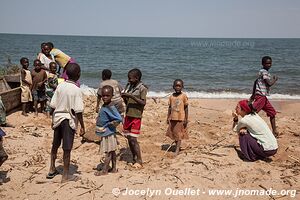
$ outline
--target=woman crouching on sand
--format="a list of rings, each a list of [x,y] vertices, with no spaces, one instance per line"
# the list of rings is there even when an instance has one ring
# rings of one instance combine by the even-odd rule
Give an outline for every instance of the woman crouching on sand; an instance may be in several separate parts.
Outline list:
[[[272,132],[264,120],[256,113],[252,112],[248,104],[248,100],[242,100],[238,102],[236,108],[236,112],[232,114],[233,118],[233,130],[239,134],[239,142],[241,151],[246,159],[250,161],[255,161],[259,159],[265,159],[276,154],[278,147],[277,141]],[[238,118],[239,114],[242,117],[239,121]]]

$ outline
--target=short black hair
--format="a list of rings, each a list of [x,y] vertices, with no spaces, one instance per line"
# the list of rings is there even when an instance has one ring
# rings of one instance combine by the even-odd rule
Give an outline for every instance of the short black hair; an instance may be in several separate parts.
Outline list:
[[[46,44],[46,42],[42,42],[44,43],[41,43],[41,50]]]
[[[79,78],[78,74],[79,74],[81,70],[80,71],[80,66],[76,63],[70,63],[66,65],[66,74],[68,75],[69,79],[74,80],[72,81],[77,81]]]
[[[183,87],[184,83],[182,79],[175,79],[173,83],[174,86],[176,82],[181,82],[181,83]]]
[[[27,59],[28,61],[28,58],[24,57],[23,56],[20,60],[20,64],[21,64]]]
[[[107,80],[111,78],[112,74],[111,70],[107,69],[104,69],[102,72],[102,78],[103,80]]]
[[[57,63],[55,62],[50,62],[49,65],[49,67],[54,64],[57,66]]]
[[[262,59],[262,64],[263,64],[267,62],[267,60],[271,60],[272,62],[272,58],[269,56],[264,56]]]
[[[54,44],[51,42],[49,42],[46,43],[51,49],[54,48]]]
[[[106,86],[103,86],[101,90],[103,91],[105,89],[109,89],[107,90],[111,91],[112,96],[114,91],[113,88],[113,87],[109,85],[104,85]]]
[[[127,73],[130,74],[134,74],[137,78],[139,81],[140,81],[142,77],[142,73],[139,69],[135,68],[133,69],[132,69]]]
[[[38,59],[36,59],[32,62],[34,63],[38,61],[41,65],[42,64],[40,60]]]

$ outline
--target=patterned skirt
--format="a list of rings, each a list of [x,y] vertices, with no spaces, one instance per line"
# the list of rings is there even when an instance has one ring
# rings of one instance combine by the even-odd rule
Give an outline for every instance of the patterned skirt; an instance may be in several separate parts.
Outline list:
[[[173,140],[177,141],[185,139],[189,139],[188,138],[187,128],[184,127],[184,123],[183,121],[179,121],[171,120],[167,131],[166,136],[170,137]]]
[[[100,150],[101,153],[109,153],[109,152],[117,150],[117,140],[116,135],[111,135],[109,136],[101,137]]]

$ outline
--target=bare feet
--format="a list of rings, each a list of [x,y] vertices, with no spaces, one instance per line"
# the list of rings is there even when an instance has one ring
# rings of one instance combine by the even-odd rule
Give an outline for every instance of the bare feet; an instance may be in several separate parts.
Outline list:
[[[142,169],[143,168],[142,164],[138,163],[133,163],[135,164],[129,163],[129,166],[135,169]]]
[[[115,169],[112,168],[108,170],[108,172],[113,173],[117,173],[118,171],[119,170],[115,168]]]
[[[9,123],[4,123],[6,124],[1,124],[0,126],[3,127],[8,127],[15,128],[15,126]]]
[[[28,114],[26,112],[22,112],[23,117],[24,116],[28,116]]]
[[[74,181],[75,182],[79,180],[79,177],[74,175],[70,175],[64,176],[63,174],[62,178],[61,183],[65,183],[69,181]]]
[[[93,174],[96,176],[101,176],[106,175],[109,173],[106,171],[97,171]]]

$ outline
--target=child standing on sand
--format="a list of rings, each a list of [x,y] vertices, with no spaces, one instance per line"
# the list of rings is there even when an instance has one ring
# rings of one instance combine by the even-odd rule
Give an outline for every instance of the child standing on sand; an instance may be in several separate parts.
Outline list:
[[[55,62],[51,62],[49,65],[50,70],[49,72],[48,79],[46,84],[46,88],[47,104],[46,108],[47,116],[48,117],[50,117],[51,108],[50,106],[50,102],[53,95],[58,84],[58,78],[56,72],[57,68],[57,64]]]
[[[121,121],[122,123],[122,118],[120,114],[115,106],[112,101],[113,93],[113,89],[110,85],[106,85],[102,87],[101,94],[102,99],[104,103],[100,110],[97,118],[96,127],[96,134],[101,137],[100,151],[105,154],[104,166],[102,171],[98,171],[94,174],[97,176],[104,175],[108,174],[110,161],[112,162],[112,168],[109,172],[115,173],[117,172],[116,163],[116,154],[117,144],[116,131],[116,127]]]
[[[38,103],[42,104],[41,105],[41,112],[44,112],[44,108],[46,100],[45,88],[45,84],[47,80],[47,76],[46,72],[42,69],[42,65],[40,60],[36,59],[35,61],[34,59],[34,68],[31,73],[32,79],[32,94],[34,102],[35,115],[37,116],[38,114]]]
[[[29,63],[29,59],[24,57],[20,59],[20,64],[22,65],[21,74],[21,95],[22,111],[22,115],[27,116],[28,116],[27,111],[27,109],[29,101],[32,101],[31,86],[32,88],[32,78],[31,73],[28,69]]]
[[[181,142],[181,140],[186,139],[188,139],[187,129],[188,117],[188,99],[186,95],[182,91],[183,85],[184,85],[182,80],[180,79],[176,79],[173,84],[173,89],[176,91],[170,96],[169,101],[169,106],[168,113],[167,122],[169,126],[166,135],[176,142],[176,149],[175,154],[178,155],[180,150]]]
[[[59,84],[51,100],[50,106],[54,109],[53,115],[52,126],[54,133],[52,146],[51,153],[51,161],[49,173],[47,174],[46,178],[51,179],[55,177],[59,173],[55,166],[55,161],[57,157],[57,152],[62,140],[63,156],[63,171],[62,182],[65,182],[73,178],[69,178],[69,169],[71,152],[73,145],[74,137],[76,130],[78,120],[81,126],[80,132],[80,136],[84,136],[85,130],[83,119],[83,99],[81,91],[74,83],[79,79],[80,75],[80,66],[77,64],[70,64],[67,70],[67,75],[69,76],[69,80]]]
[[[274,136],[277,137],[278,135],[275,119],[276,111],[269,101],[267,97],[268,96],[269,96],[270,87],[274,85],[278,79],[278,77],[274,75],[272,78],[270,72],[269,74],[269,69],[270,69],[272,65],[272,61],[271,57],[265,55],[262,59],[262,64],[263,68],[259,71],[258,77],[255,82],[254,85],[252,95],[250,99],[253,103],[252,102],[252,107],[255,112],[259,112],[260,110],[264,110],[267,114],[268,118],[269,116]]]
[[[124,134],[128,140],[129,146],[133,156],[133,167],[138,169],[142,167],[142,160],[140,148],[139,144],[137,139],[140,134],[141,122],[143,112],[146,102],[147,88],[141,81],[142,74],[140,70],[135,68],[128,72],[128,83],[125,89],[125,91],[122,95],[127,108],[123,126]]]

